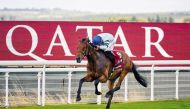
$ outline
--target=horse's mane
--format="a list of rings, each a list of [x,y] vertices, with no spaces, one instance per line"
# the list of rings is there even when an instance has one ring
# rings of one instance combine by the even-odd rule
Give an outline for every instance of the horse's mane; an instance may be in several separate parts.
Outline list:
[[[93,49],[94,47],[94,45],[90,42],[89,38],[82,38],[80,41],[83,43],[88,43]]]
[[[88,42],[91,41],[87,38],[83,38],[79,41],[84,42]]]
[[[84,42],[88,42],[91,41],[87,38],[83,38],[79,41]]]

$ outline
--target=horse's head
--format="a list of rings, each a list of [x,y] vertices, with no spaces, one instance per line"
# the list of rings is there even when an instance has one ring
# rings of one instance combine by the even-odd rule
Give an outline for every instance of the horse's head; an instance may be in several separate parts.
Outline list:
[[[77,63],[80,63],[84,57],[88,55],[89,53],[89,47],[90,43],[89,45],[90,42],[88,38],[84,38],[80,40],[79,41],[77,48],[76,59]]]

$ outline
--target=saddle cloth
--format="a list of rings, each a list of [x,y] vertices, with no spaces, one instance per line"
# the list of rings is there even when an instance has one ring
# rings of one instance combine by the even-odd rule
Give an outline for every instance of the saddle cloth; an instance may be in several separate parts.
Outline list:
[[[116,70],[121,68],[125,65],[123,63],[122,54],[118,51],[112,51],[113,55],[114,53],[115,59],[115,64],[113,70]]]

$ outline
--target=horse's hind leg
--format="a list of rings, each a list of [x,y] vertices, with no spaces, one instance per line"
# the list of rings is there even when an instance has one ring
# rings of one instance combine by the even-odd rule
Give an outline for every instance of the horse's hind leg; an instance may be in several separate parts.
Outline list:
[[[102,93],[98,91],[98,85],[100,81],[97,79],[96,79],[94,83],[95,87],[95,94],[97,95],[101,95]]]

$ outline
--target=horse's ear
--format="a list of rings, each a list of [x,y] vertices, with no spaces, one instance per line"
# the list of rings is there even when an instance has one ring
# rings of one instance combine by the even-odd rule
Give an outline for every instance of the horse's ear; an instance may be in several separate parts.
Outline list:
[[[88,36],[87,41],[89,44],[90,42],[90,40]]]

